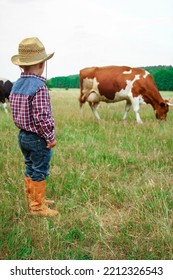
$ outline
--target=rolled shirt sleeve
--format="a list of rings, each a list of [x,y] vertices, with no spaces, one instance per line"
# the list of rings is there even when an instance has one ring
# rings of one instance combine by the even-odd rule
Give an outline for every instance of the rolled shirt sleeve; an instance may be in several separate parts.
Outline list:
[[[33,118],[36,129],[39,135],[43,137],[46,141],[47,143],[52,142],[55,140],[55,129],[54,120],[51,107],[50,98],[48,90],[46,86],[43,86],[37,91],[34,97],[32,102]]]

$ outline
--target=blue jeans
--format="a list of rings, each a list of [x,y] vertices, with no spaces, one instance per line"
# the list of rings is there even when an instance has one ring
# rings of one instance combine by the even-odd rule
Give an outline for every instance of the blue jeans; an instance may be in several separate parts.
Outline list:
[[[21,150],[25,160],[24,160],[26,167],[25,176],[29,176],[34,181],[39,181],[37,182],[44,180],[49,174],[49,170],[50,166],[49,163],[52,156],[52,150],[47,148],[46,146],[46,142],[43,138],[38,135],[34,133],[21,130],[19,133],[18,140],[19,146]]]

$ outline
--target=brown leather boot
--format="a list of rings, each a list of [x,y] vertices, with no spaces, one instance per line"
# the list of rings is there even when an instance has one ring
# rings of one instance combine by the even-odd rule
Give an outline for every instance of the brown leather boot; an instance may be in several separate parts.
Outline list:
[[[29,203],[31,190],[30,182],[33,180],[29,177],[25,176],[24,180],[25,182],[25,189],[26,197]],[[55,201],[53,200],[45,199],[44,202],[47,206],[48,205],[54,204]]]
[[[30,213],[32,214],[36,214],[46,216],[54,216],[58,214],[58,211],[50,209],[45,203],[45,197],[46,181],[44,180],[39,182],[30,180],[30,198],[29,203]]]

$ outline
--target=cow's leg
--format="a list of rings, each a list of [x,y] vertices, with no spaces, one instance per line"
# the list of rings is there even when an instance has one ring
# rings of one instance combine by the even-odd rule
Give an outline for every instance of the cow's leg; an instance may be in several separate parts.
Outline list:
[[[136,115],[136,120],[138,124],[139,124],[143,123],[140,117],[139,113],[140,107],[139,102],[139,98],[133,98],[132,103],[133,109]]]
[[[123,117],[123,121],[125,121],[127,117],[127,113],[128,113],[132,105],[131,102],[127,101],[126,103],[125,110]]]
[[[7,114],[8,113],[6,101],[5,103],[4,101],[3,106],[4,110]]]
[[[90,103],[89,101],[89,104],[91,108],[93,113],[97,120],[100,120],[100,117],[97,111],[97,109],[99,105],[99,103]]]

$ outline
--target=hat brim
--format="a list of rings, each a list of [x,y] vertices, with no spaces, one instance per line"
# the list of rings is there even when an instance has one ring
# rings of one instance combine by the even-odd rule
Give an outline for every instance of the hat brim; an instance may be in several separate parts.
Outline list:
[[[30,58],[31,59],[26,58],[28,59],[21,59],[21,56],[20,55],[16,55],[12,56],[11,60],[13,64],[20,66],[30,66],[40,63],[44,62],[48,60],[53,57],[54,53],[50,53],[52,54],[45,55],[47,56],[41,59],[37,60],[36,59],[34,60]]]

